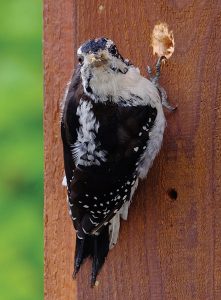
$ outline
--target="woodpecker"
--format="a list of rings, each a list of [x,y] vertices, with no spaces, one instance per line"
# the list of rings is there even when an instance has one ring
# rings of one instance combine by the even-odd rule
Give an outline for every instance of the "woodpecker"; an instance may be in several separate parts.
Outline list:
[[[141,75],[139,69],[132,64],[129,60],[122,57],[113,41],[106,38],[100,38],[87,41],[79,47],[77,54],[79,63],[67,87],[62,104],[61,131],[63,144],[64,164],[68,197],[69,210],[76,233],[76,243],[73,278],[75,278],[84,259],[88,257],[92,258],[91,286],[95,286],[96,278],[104,262],[109,250],[116,244],[120,225],[120,217],[126,221],[130,204],[139,180],[145,178],[151,165],[161,146],[166,123],[162,105],[173,110],[167,101],[166,94],[159,84],[160,67],[163,57],[158,60],[156,67],[156,76],[152,78],[152,71],[148,67],[148,72],[151,78],[147,79]]]

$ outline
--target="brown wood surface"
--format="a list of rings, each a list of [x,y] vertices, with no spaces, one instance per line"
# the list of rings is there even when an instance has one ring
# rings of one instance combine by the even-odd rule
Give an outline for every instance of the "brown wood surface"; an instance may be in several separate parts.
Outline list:
[[[102,1],[88,0],[44,0],[44,54],[45,76],[45,236],[45,300],[130,299],[149,300],[183,300],[198,299],[202,300],[221,299],[221,92],[220,77],[221,61],[220,57],[221,41],[221,1],[165,0],[146,1],[142,0],[124,1],[106,0]],[[84,41],[92,37],[106,36],[114,40],[123,56],[129,58],[145,73],[145,64],[154,62],[151,52],[149,36],[155,23],[160,20],[167,22],[174,31],[176,46],[175,53],[163,71],[161,82],[166,89],[172,102],[179,105],[178,111],[167,115],[167,124],[163,147],[146,179],[139,187],[130,210],[128,222],[122,222],[119,242],[110,253],[99,277],[99,286],[91,290],[89,283],[91,264],[87,261],[80,272],[76,283],[71,277],[74,252],[74,235],[66,204],[66,192],[61,185],[63,170],[61,141],[59,130],[59,103],[67,80],[76,61],[75,53],[78,46]],[[177,192],[177,199],[171,199],[167,192],[173,187]]]

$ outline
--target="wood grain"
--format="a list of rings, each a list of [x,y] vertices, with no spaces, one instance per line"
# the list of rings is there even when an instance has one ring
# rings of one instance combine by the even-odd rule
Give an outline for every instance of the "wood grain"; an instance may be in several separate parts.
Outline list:
[[[45,233],[45,300],[69,300],[76,299],[76,284],[71,277],[73,265],[74,249],[74,238],[72,226],[67,213],[66,193],[61,185],[63,174],[63,167],[59,120],[60,115],[59,111],[60,101],[71,72],[73,68],[74,47],[73,40],[74,33],[73,22],[73,5],[72,1],[66,0],[60,1],[44,1],[44,95],[45,99],[44,108],[45,164],[45,204],[44,211]]]
[[[221,88],[220,84],[221,62],[220,54],[221,44],[221,1],[165,0],[146,1],[142,0],[126,1],[107,0],[101,1],[44,0],[44,53],[45,75],[45,235],[45,300],[75,299],[118,300],[122,299],[159,300],[221,299],[221,135]],[[110,253],[99,277],[99,287],[91,289],[89,283],[91,264],[86,261],[75,283],[71,278],[73,257],[74,235],[67,211],[65,191],[61,188],[61,179],[63,174],[61,144],[59,129],[59,103],[67,80],[76,61],[74,53],[79,45],[87,39],[100,36],[106,36],[114,40],[123,56],[131,59],[145,75],[145,65],[155,63],[149,45],[149,37],[153,27],[159,20],[166,21],[174,32],[176,46],[174,55],[163,70],[161,82],[166,89],[172,102],[180,106],[175,113],[166,113],[168,125],[166,129],[163,147],[146,180],[140,184],[131,207],[128,222],[122,222],[119,242]],[[177,191],[177,199],[171,199],[167,191],[172,188]]]

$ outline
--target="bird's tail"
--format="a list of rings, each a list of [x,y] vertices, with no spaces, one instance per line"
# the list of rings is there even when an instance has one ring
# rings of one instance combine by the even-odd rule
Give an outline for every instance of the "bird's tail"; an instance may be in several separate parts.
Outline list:
[[[81,265],[83,262],[85,258],[90,257],[92,258],[92,265],[91,282],[91,286],[95,286],[96,278],[101,268],[104,263],[109,250],[109,235],[108,226],[104,226],[99,234],[100,235],[86,235],[82,238],[80,239],[77,235],[76,238],[75,259],[74,266],[74,270],[73,277],[75,278],[79,270]]]

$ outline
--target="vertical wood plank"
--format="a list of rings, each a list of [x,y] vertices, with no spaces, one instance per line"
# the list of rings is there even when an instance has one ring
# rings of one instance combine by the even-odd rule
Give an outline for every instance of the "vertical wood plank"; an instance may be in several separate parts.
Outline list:
[[[72,1],[66,0],[56,1],[44,0],[44,96],[45,100],[44,107],[44,130],[45,142],[44,146],[45,154],[45,204],[44,211],[45,233],[45,300],[53,300],[57,299],[62,300],[71,300],[76,299],[76,285],[71,276],[73,269],[74,243],[74,238],[72,226],[68,216],[66,200],[66,191],[62,188],[61,183],[63,175],[63,167],[59,120],[60,116],[59,107],[63,92],[66,84],[69,79],[73,68],[74,56],[74,28],[73,24],[74,14],[74,7]]]
[[[107,0],[99,1],[45,0],[44,14],[45,24],[44,46],[45,60],[45,293],[46,299],[91,299],[138,299],[142,300],[181,299],[221,299],[221,154],[221,99],[220,76],[221,61],[220,57],[221,39],[221,1],[165,0],[148,1],[142,0],[127,1]],[[59,132],[59,100],[74,63],[74,52],[81,43],[90,38],[101,36],[106,36],[114,40],[123,56],[129,58],[145,73],[145,66],[154,62],[149,45],[149,37],[153,27],[160,19],[167,22],[174,31],[176,47],[174,55],[163,72],[161,83],[165,87],[172,102],[180,104],[177,113],[167,114],[167,126],[163,147],[147,178],[139,187],[131,207],[128,222],[122,222],[119,242],[110,253],[99,277],[99,287],[91,289],[89,285],[91,265],[87,260],[80,272],[76,283],[72,282],[71,276],[73,256],[73,229],[66,210],[65,193],[61,187],[62,165],[61,142]],[[169,197],[168,192],[171,188],[175,189],[178,195],[176,200]],[[75,283],[77,287],[77,298],[75,298]]]

